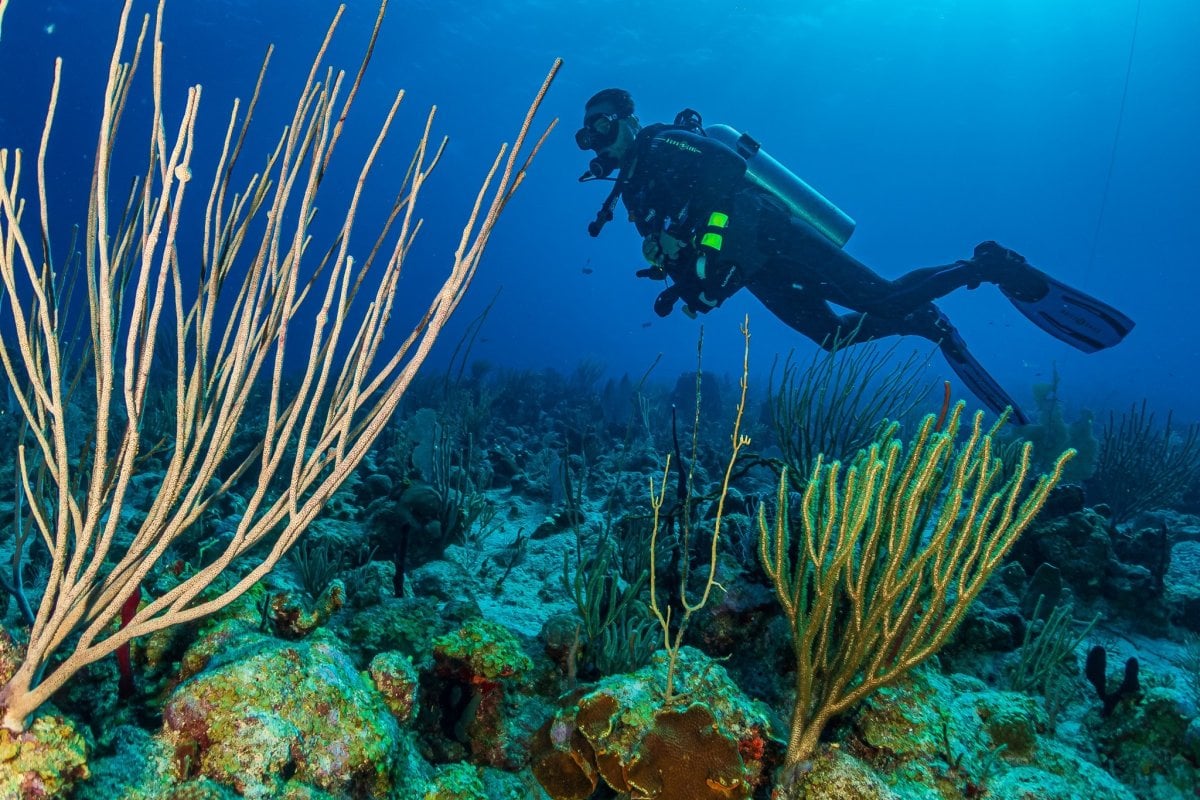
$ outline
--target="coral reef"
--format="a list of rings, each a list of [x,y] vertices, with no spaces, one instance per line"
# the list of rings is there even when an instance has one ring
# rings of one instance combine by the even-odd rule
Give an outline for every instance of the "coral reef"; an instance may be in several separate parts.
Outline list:
[[[749,456],[728,496],[711,603],[692,618],[679,654],[674,697],[664,704],[666,662],[659,629],[647,624],[648,476],[663,476],[656,453],[670,441],[643,420],[664,419],[668,390],[647,388],[631,425],[604,393],[574,395],[574,383],[563,376],[489,373],[500,386],[472,383],[471,397],[488,404],[491,416],[470,411],[474,469],[467,487],[496,512],[490,536],[415,542],[402,566],[381,541],[403,508],[410,537],[441,536],[445,496],[422,476],[434,454],[430,424],[460,426],[416,386],[418,420],[398,425],[364,463],[367,470],[312,527],[313,545],[275,571],[214,619],[136,639],[131,650],[136,697],[119,698],[116,659],[98,661],[61,693],[20,742],[1,732],[0,787],[43,786],[44,795],[90,800],[267,799],[561,800],[610,797],[748,799],[1017,800],[1173,800],[1189,796],[1200,769],[1199,661],[1187,661],[1184,642],[1163,638],[1200,625],[1200,519],[1169,510],[1146,511],[1118,526],[1075,485],[1057,488],[938,657],[830,721],[812,756],[784,769],[781,737],[795,682],[791,632],[755,553],[757,499],[775,491],[779,476],[766,457]],[[1079,641],[1020,691],[1008,690],[1023,647],[1047,624],[1052,608]],[[691,514],[703,527],[712,521],[725,433],[711,425],[697,446]],[[1100,644],[1111,654],[1105,692],[1118,699],[1107,716],[1085,669],[1087,651]],[[183,550],[168,570],[147,577],[149,598],[170,591],[189,575],[192,550]],[[1119,692],[1122,664],[1139,661],[1139,691]],[[0,670],[19,661],[20,646],[0,637]],[[708,540],[690,559],[692,590],[700,583]],[[466,450],[451,456],[448,474],[461,475]],[[680,542],[665,538],[661,564]],[[396,596],[398,566],[404,567],[403,595]],[[709,395],[727,389],[710,380]]]

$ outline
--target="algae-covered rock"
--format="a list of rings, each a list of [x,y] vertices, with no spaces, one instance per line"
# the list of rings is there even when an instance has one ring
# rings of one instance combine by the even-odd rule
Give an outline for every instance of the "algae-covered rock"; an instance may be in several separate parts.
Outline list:
[[[220,638],[223,646],[214,653],[202,640],[197,646],[209,653],[202,670],[180,684],[164,706],[164,733],[174,750],[177,772],[182,778],[205,777],[234,788],[245,797],[279,797],[286,784],[304,785],[343,797],[381,797],[390,792],[400,728],[381,697],[331,640],[320,635],[301,643],[280,641],[251,630],[221,628],[211,634]]]
[[[1004,747],[1004,757],[1010,760],[1030,758],[1038,744],[1038,730],[1047,728],[1045,713],[1038,700],[1029,696],[1013,692],[992,692],[980,693],[974,705],[976,714],[982,723],[989,742],[995,748]]]
[[[1058,775],[1032,767],[1017,767],[999,776],[990,784],[988,796],[1010,800],[1079,800],[1086,797],[1090,800],[1134,800],[1134,795],[1100,768],[1086,762],[1079,762],[1077,766],[1078,772],[1073,775]],[[1079,794],[1083,786],[1088,786],[1088,794]]]
[[[89,766],[92,776],[77,788],[72,800],[145,800],[163,797],[163,791],[176,786],[172,768],[173,753],[162,737],[135,725],[119,723],[106,732],[112,752],[93,758]],[[231,790],[215,784],[212,797],[236,797]],[[148,794],[143,787],[157,787]]]
[[[512,696],[521,679],[533,668],[533,662],[525,652],[516,636],[501,625],[475,617],[449,633],[435,639],[433,651],[436,664],[433,691],[440,699],[441,727],[453,731],[453,738],[468,749],[472,759],[479,763],[509,769],[518,769],[527,761],[528,739],[535,725],[523,725]]]
[[[399,723],[406,724],[412,720],[416,710],[419,676],[411,658],[395,652],[379,653],[371,662],[369,672],[374,685]]]
[[[479,774],[479,770],[471,764],[457,763],[444,766],[436,772],[427,791],[423,795],[422,800],[490,800],[486,792],[486,788]]]
[[[518,678],[533,667],[531,659],[523,652],[517,638],[503,626],[480,618],[475,618],[468,621],[458,629],[434,640],[434,653],[441,664],[456,663],[468,672],[473,682],[497,681],[506,678]]]
[[[1166,589],[1166,599],[1173,623],[1196,632],[1200,632],[1200,581],[1195,580],[1200,571],[1200,541],[1178,541],[1171,550],[1171,559],[1165,579]]]
[[[431,638],[453,629],[456,622],[454,614],[444,611],[436,601],[426,597],[415,598],[390,598],[383,604],[359,611],[348,618],[344,623],[343,639],[352,645],[365,664],[380,652],[396,651],[412,656],[419,666],[431,658]]]
[[[199,778],[194,780],[187,781],[160,794],[149,795],[157,800],[240,800],[240,795],[228,787],[207,778]]]
[[[1171,687],[1151,686],[1135,702],[1125,703],[1106,718],[1093,711],[1086,721],[1091,734],[1111,771],[1142,797],[1159,797],[1169,786],[1180,792],[1194,791],[1200,784],[1200,769],[1189,755],[1189,729],[1194,720],[1195,709],[1191,703],[1182,700],[1178,691]]]
[[[1105,771],[1086,761],[1078,752],[1047,734],[1046,713],[1037,700],[1021,693],[993,690],[975,678],[959,675],[945,676],[930,668],[918,668],[892,687],[877,691],[853,713],[852,729],[842,745],[860,757],[890,789],[905,800],[988,796],[1024,800],[1056,800],[1067,797],[1094,800],[1128,800],[1133,796]]]
[[[569,696],[534,739],[532,769],[540,784],[554,800],[584,800],[602,784],[626,795],[674,800],[747,800],[765,782],[770,762],[779,749],[772,741],[768,716],[762,707],[748,700],[729,678],[724,668],[697,650],[685,647],[680,651],[675,676],[680,699],[665,705],[662,697],[668,660],[663,652],[656,653],[651,664],[635,673],[606,677],[592,687]]]
[[[334,579],[322,592],[315,602],[310,603],[300,592],[283,592],[272,595],[267,604],[266,616],[275,632],[284,638],[295,639],[304,638],[328,623],[331,617],[344,606],[346,589],[344,583],[339,579]]]
[[[1031,573],[1042,563],[1054,564],[1060,571],[1064,582],[1082,599],[1093,599],[1103,594],[1110,563],[1116,562],[1107,518],[1092,509],[1085,509],[1061,517],[1036,521],[1026,533],[1018,539],[1012,551],[1013,557]]]
[[[71,721],[48,713],[35,718],[29,728],[18,735],[0,727],[0,798],[19,798],[23,800],[35,800],[64,797],[75,783],[88,777],[87,752],[85,741]]]
[[[778,775],[771,796],[771,800],[876,800],[901,800],[902,796],[892,791],[868,765],[836,748],[829,748],[824,750],[811,761],[803,763],[790,773]]]
[[[420,792],[402,795],[420,800],[548,800],[547,796],[533,781],[527,772],[520,775],[491,768],[456,762],[439,767]]]

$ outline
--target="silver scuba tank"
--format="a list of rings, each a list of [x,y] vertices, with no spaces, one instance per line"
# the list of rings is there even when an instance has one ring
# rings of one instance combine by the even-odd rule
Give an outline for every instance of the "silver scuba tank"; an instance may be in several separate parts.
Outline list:
[[[704,132],[710,137],[730,147],[740,154],[747,161],[747,176],[752,182],[775,195],[786,204],[793,214],[807,222],[820,233],[839,247],[843,247],[853,233],[856,224],[853,219],[762,149],[758,141],[726,124],[704,125]]]

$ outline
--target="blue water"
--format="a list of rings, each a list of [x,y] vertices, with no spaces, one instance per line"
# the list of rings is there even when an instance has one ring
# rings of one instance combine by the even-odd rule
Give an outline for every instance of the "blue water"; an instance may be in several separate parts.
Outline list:
[[[404,282],[414,309],[447,267],[469,204],[499,142],[512,140],[522,112],[556,56],[566,62],[542,113],[562,120],[501,223],[461,314],[436,357],[444,360],[466,322],[501,291],[473,353],[496,364],[570,369],[582,358],[603,361],[613,373],[641,373],[660,352],[665,380],[695,364],[697,324],[678,313],[660,321],[649,307],[659,287],[632,274],[641,265],[638,236],[619,218],[595,241],[585,232],[608,186],[575,183],[588,160],[571,141],[583,101],[598,89],[618,85],[634,93],[642,122],[668,121],[684,106],[753,134],[774,154],[859,221],[848,250],[886,276],[967,257],[978,241],[996,238],[1047,271],[1116,305],[1139,323],[1134,333],[1116,349],[1087,357],[1048,337],[1015,312],[993,287],[958,292],[940,303],[996,377],[1020,400],[1057,365],[1068,404],[1120,410],[1142,397],[1189,420],[1199,415],[1197,318],[1200,272],[1196,243],[1200,179],[1200,51],[1194,45],[1200,6],[1191,0],[1144,2],[1134,39],[1136,0],[1009,0],[1003,3],[763,0],[737,3],[393,1],[344,150],[363,149],[394,90],[407,89],[400,134],[369,189],[363,225],[388,206],[427,108],[438,104],[437,132],[450,135],[448,154],[424,195],[425,228]],[[61,248],[71,223],[83,220],[101,90],[114,31],[116,3],[11,1],[0,47],[0,145],[36,148],[55,54],[64,56],[64,90],[51,153],[51,199]],[[232,98],[248,96],[266,42],[278,45],[246,165],[262,155],[295,93],[336,4],[310,1],[169,2],[166,32],[169,95],[177,112],[183,86],[203,83],[202,130],[210,154],[216,152]],[[704,320],[706,368],[733,372],[740,366],[739,322],[750,314],[755,375],[764,375],[775,355],[814,347],[743,293]],[[350,70],[375,18],[372,2],[355,2],[343,21],[332,60]],[[144,163],[137,148],[118,154],[129,174]],[[935,354],[929,377],[951,377]],[[1119,112],[1133,46],[1123,119]]]

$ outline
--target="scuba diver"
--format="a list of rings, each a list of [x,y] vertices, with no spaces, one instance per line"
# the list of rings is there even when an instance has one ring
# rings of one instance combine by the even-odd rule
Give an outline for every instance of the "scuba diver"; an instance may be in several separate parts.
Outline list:
[[[596,153],[580,181],[615,179],[614,186],[588,230],[597,237],[621,199],[643,240],[643,254],[650,265],[636,275],[666,282],[653,304],[656,314],[666,317],[681,300],[685,314],[707,313],[745,287],[783,322],[827,349],[851,331],[858,342],[894,335],[916,335],[935,343],[960,379],[993,413],[1011,406],[1013,422],[1026,425],[1030,421],[1017,404],[970,353],[962,337],[933,301],[959,288],[994,283],[1022,314],[1053,336],[1089,354],[1118,344],[1135,324],[1121,312],[1036,270],[1019,254],[990,241],[977,245],[971,258],[944,265],[916,269],[894,280],[885,279],[841,249],[855,228],[852,219],[767,154],[754,139],[723,125],[703,126],[699,113],[685,108],[671,124],[639,125],[631,95],[622,89],[603,89],[586,102],[582,127],[575,133],[578,148]],[[839,315],[830,304],[851,310]]]

